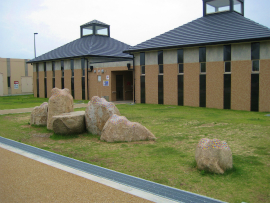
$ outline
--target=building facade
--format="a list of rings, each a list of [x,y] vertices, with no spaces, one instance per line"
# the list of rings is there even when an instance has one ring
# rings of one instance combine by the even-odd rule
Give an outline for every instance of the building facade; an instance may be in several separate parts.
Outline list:
[[[0,96],[11,95],[22,94],[26,94],[33,93],[33,67],[32,65],[27,63],[28,59],[20,59],[4,58],[0,58]]]
[[[95,20],[81,26],[81,38],[30,61],[34,66],[34,88],[35,96],[42,97],[49,97],[51,89],[55,87],[62,88],[66,87],[70,89],[75,99],[91,99],[92,95],[103,97],[110,101],[125,100],[132,100],[136,103],[141,103],[175,105],[253,111],[270,112],[270,29],[244,17],[244,0],[203,0],[203,16],[193,21],[132,47],[110,38],[110,26]]]
[[[135,87],[136,91],[135,96],[137,103],[164,104],[171,105],[178,105],[224,109],[270,112],[270,29],[252,21],[244,17],[244,0],[203,0],[203,17],[130,48],[130,49],[123,52],[135,55]]]
[[[48,98],[51,96],[51,90],[55,87],[63,89],[64,88],[68,88],[71,92],[74,99],[79,100],[88,100],[94,96],[105,97],[108,101],[125,100],[133,100],[133,81],[132,56],[122,52],[130,46],[110,37],[110,26],[97,20],[94,20],[81,26],[80,27],[80,38],[54,50],[29,61],[28,63],[32,63],[34,67],[34,93],[35,97]]]

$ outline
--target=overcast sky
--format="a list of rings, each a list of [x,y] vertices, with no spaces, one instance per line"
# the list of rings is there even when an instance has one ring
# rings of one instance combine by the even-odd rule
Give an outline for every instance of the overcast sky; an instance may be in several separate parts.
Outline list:
[[[118,40],[133,46],[144,41],[196,19],[202,16],[202,0],[137,0],[133,1],[127,0],[0,0],[0,57],[5,58],[13,58],[30,59],[34,58],[34,33],[37,32],[36,39],[36,50],[37,56],[41,55],[56,48],[72,41],[80,37],[80,25],[95,19],[110,25],[111,31],[111,37]],[[245,0],[245,17],[250,19],[270,28],[270,0]]]

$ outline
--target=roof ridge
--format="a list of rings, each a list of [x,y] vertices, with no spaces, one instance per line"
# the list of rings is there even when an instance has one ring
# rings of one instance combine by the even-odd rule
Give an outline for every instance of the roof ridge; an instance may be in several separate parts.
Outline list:
[[[83,26],[93,24],[97,24],[109,26],[108,24],[102,22],[95,19],[82,25],[80,26]]]

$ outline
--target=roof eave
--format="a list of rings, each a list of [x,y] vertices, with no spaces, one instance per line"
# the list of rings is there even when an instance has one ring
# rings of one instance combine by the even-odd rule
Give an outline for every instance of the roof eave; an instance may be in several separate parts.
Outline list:
[[[108,56],[92,55],[80,55],[80,56],[64,57],[63,58],[51,59],[42,60],[34,61],[31,60],[25,63],[35,63],[49,61],[53,61],[60,60],[69,59],[82,58],[89,57],[104,58],[104,57],[114,59],[131,59],[132,61],[133,57],[132,56],[128,57],[124,57],[112,56]]]
[[[269,37],[257,38],[253,38],[237,40],[222,41],[214,42],[202,43],[190,44],[180,45],[172,46],[158,47],[142,49],[126,50],[122,52],[125,53],[131,54],[137,52],[153,51],[154,50],[175,49],[179,48],[192,47],[204,46],[211,45],[226,44],[230,44],[246,42],[259,41],[270,40],[270,35]]]

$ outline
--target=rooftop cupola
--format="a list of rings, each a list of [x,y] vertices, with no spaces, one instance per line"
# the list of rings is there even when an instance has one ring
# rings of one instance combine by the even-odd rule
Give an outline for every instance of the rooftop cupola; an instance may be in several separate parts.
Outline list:
[[[80,26],[80,30],[81,36],[82,37],[93,35],[103,36],[110,37],[110,25],[106,24],[96,20],[94,20]]]
[[[206,15],[212,14],[224,12],[234,12],[244,15],[244,0],[203,0],[203,16],[208,16]]]

